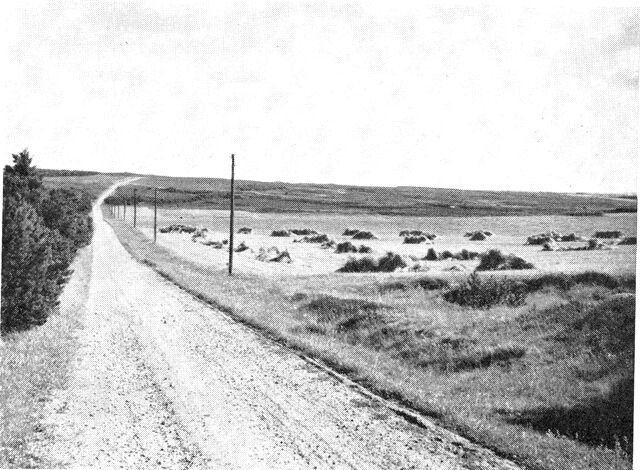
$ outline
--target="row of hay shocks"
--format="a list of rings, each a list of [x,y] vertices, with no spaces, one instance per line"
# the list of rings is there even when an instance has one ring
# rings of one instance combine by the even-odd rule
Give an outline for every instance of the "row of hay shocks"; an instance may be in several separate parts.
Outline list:
[[[231,154],[230,208],[230,224],[229,247],[229,254],[228,272],[231,276],[233,272],[234,232],[234,217],[235,201],[234,194],[235,172],[235,155]],[[154,244],[157,240],[157,196],[158,188],[154,188]],[[137,227],[137,189],[134,188],[132,196],[133,204],[133,227]],[[109,210],[112,217],[120,218],[120,204],[115,205],[109,204]],[[122,218],[126,221],[126,211],[129,200],[123,196],[122,201]]]

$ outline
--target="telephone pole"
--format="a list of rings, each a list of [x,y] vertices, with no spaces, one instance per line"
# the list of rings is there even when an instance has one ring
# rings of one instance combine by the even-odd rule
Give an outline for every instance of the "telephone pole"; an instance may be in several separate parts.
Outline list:
[[[231,176],[230,207],[230,225],[229,248],[229,260],[228,271],[230,276],[232,275],[233,263],[234,232],[234,182],[235,160],[234,153],[231,156]]]
[[[154,243],[156,243],[157,237],[157,188],[154,188]]]
[[[136,227],[137,217],[137,212],[136,207],[137,209],[136,202],[136,189],[133,189],[133,207],[134,211],[133,218],[133,225],[134,229]]]

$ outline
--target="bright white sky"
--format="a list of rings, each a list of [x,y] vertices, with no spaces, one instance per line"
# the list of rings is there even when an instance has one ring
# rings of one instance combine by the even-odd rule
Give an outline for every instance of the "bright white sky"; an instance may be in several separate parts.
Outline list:
[[[549,9],[448,7],[398,2],[372,3],[300,2],[230,4],[211,1],[147,1],[129,2],[56,0],[49,2],[14,1],[8,9],[8,67],[4,71],[8,123],[2,161],[9,164],[11,155],[28,146],[38,167],[138,172],[169,175],[228,177],[229,153],[237,153],[238,178],[266,181],[321,182],[393,186],[400,185],[464,188],[610,192],[636,192],[639,97],[638,86],[640,9]]]

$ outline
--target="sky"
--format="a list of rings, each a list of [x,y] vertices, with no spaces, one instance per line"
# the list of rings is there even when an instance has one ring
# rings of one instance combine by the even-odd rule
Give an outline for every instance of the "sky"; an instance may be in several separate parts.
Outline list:
[[[129,172],[163,175],[229,177],[229,154],[236,154],[237,177],[250,180],[479,189],[609,192],[637,192],[638,149],[640,9],[627,8],[457,6],[420,2],[269,2],[153,1],[22,0],[5,4],[6,64],[4,76],[5,131],[3,163],[11,163],[11,154],[28,147],[37,167]]]

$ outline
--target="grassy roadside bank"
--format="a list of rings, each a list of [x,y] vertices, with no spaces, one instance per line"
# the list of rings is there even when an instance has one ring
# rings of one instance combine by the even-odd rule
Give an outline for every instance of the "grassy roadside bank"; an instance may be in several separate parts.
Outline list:
[[[78,348],[77,331],[81,326],[81,314],[87,298],[91,271],[92,246],[80,249],[72,266],[76,274],[71,279],[62,295],[60,306],[49,317],[45,324],[24,332],[18,332],[4,336],[0,345],[0,401],[3,405],[3,416],[0,428],[0,468],[38,467],[48,467],[51,463],[41,461],[33,449],[40,441],[42,411],[52,392],[66,386],[69,376],[72,362]]]
[[[150,240],[117,219],[110,221],[122,243],[135,258],[153,267],[169,280],[234,317],[261,330],[285,344],[320,359],[378,393],[397,400],[429,416],[445,426],[530,468],[631,468],[631,462],[623,455],[624,439],[612,439],[626,428],[614,424],[624,421],[630,404],[623,399],[632,387],[633,335],[635,300],[629,282],[608,276],[565,285],[552,281],[530,290],[524,302],[514,306],[501,303],[488,309],[465,308],[442,300],[443,284],[369,275],[335,275],[276,278],[242,275],[229,278],[223,271],[211,269],[186,261],[169,250],[153,245]],[[553,419],[569,423],[582,416],[582,428],[563,427]],[[587,421],[597,424],[586,436],[575,436],[575,431],[582,430]],[[624,332],[621,342],[609,341]],[[599,441],[599,436],[613,437]],[[571,334],[579,328],[582,334]]]

